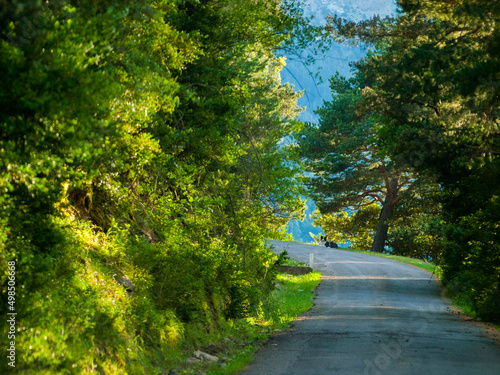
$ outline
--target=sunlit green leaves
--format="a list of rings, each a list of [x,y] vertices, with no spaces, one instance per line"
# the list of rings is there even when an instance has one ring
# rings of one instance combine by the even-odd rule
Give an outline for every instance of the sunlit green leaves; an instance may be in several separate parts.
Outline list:
[[[170,367],[168,353],[183,340],[184,326],[205,332],[217,330],[225,318],[238,318],[252,313],[273,287],[272,255],[264,246],[263,237],[278,236],[288,220],[302,213],[300,174],[294,150],[282,146],[283,140],[301,127],[294,89],[279,82],[284,59],[275,55],[295,26],[307,25],[294,10],[285,14],[277,1],[262,1],[130,0],[25,2],[18,0],[2,6],[0,61],[2,76],[0,127],[0,264],[15,258],[19,265],[19,288],[31,315],[22,317],[22,326],[41,329],[20,339],[18,348],[31,357],[23,362],[27,372],[45,368],[48,373],[98,371],[140,374]],[[133,299],[116,280],[125,274],[135,286]]]
[[[380,122],[378,145],[382,151],[401,164],[416,168],[419,172],[434,176],[443,192],[443,215],[438,229],[425,228],[429,235],[444,236],[436,242],[404,228],[399,234],[432,244],[438,242],[444,247],[443,266],[446,271],[445,280],[460,290],[461,299],[472,310],[489,319],[498,319],[498,292],[498,267],[495,260],[484,249],[489,248],[488,241],[497,231],[491,223],[500,221],[498,215],[489,216],[480,228],[469,219],[482,216],[494,203],[494,197],[499,196],[498,184],[492,185],[491,180],[498,181],[499,125],[499,80],[498,15],[500,11],[499,3],[481,0],[463,1],[420,1],[406,0],[400,2],[402,13],[396,18],[383,21],[377,18],[357,23],[349,23],[337,17],[331,19],[330,30],[335,37],[343,40],[352,38],[373,44],[378,50],[356,66],[368,86],[363,92],[363,112]]]

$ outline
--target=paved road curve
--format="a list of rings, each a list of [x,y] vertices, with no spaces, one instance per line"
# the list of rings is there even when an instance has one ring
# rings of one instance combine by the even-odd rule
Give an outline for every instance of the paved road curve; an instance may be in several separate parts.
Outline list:
[[[254,361],[239,375],[320,375],[324,374],[345,375],[361,374],[398,375],[410,374],[421,375],[475,375],[500,374],[500,347],[497,342],[487,337],[478,325],[460,320],[449,311],[447,303],[440,297],[441,289],[437,281],[427,272],[412,266],[378,257],[315,246],[272,241],[278,252],[286,248],[291,257],[309,263],[309,253],[314,253],[315,264],[314,268],[323,274],[322,281],[318,288],[314,307],[295,321],[290,330],[273,336],[269,341],[255,356]]]

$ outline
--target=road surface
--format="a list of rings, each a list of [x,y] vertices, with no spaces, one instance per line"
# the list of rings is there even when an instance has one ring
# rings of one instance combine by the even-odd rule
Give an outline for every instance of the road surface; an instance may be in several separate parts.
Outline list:
[[[314,268],[323,274],[322,280],[316,291],[315,306],[295,321],[289,330],[272,336],[266,345],[257,352],[254,359],[239,375],[320,375],[324,374],[345,375],[361,374],[398,375],[411,374],[424,375],[500,375],[500,344],[488,337],[480,325],[462,320],[450,311],[448,303],[441,298],[441,288],[438,281],[428,272],[412,266],[378,257],[322,247],[277,241],[271,241],[278,252],[286,248],[291,257],[309,264],[309,254],[314,253]]]

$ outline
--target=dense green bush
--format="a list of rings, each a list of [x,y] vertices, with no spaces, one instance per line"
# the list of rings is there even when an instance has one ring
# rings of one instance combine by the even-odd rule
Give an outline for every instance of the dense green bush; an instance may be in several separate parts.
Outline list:
[[[330,16],[328,28],[337,40],[372,44],[377,51],[355,65],[357,77],[363,77],[362,99],[356,113],[362,118],[368,118],[377,123],[377,146],[387,158],[396,162],[400,168],[412,168],[419,178],[425,176],[438,184],[442,206],[434,226],[430,227],[422,221],[414,229],[401,227],[393,239],[397,248],[408,241],[415,241],[417,253],[423,253],[420,244],[428,243],[432,251],[434,239],[443,252],[440,260],[445,280],[474,313],[488,320],[499,320],[498,265],[498,223],[500,219],[497,198],[500,194],[499,132],[500,60],[498,17],[500,4],[481,0],[447,2],[426,0],[401,0],[399,15],[382,20],[378,17],[354,23],[336,16]],[[405,252],[413,252],[406,246]]]
[[[440,200],[442,198],[440,188],[430,180],[420,182],[420,189],[414,189],[413,194],[407,196],[405,200],[395,211],[393,225],[389,232],[388,243],[393,254],[416,258],[436,263],[440,262],[443,249],[444,237],[443,231],[444,223],[442,216]]]
[[[0,1],[0,66],[3,81],[0,96],[0,235],[1,333],[6,337],[9,262],[16,261],[16,372],[26,374],[103,373],[155,374],[169,369],[205,335],[212,335],[230,319],[251,315],[272,287],[273,272],[270,252],[261,241],[267,234],[280,232],[290,218],[301,214],[298,172],[292,153],[278,145],[282,138],[302,125],[294,119],[300,111],[295,104],[299,96],[289,85],[281,85],[279,73],[286,63],[274,53],[288,40],[291,30],[308,29],[295,8],[282,7],[278,1],[244,2],[235,7],[233,1],[161,0],[94,1],[80,2],[66,0],[50,1]]]
[[[452,240],[448,242],[444,252],[443,277],[455,298],[481,318],[491,321],[500,321],[498,313],[500,306],[500,240],[499,225],[497,219],[500,206],[500,200],[498,196],[494,196],[484,208],[462,218],[456,223],[448,227],[447,237]]]
[[[325,214],[321,215],[317,210],[315,213],[314,220],[314,224],[321,227],[328,239],[337,243],[349,242],[353,248],[363,250],[369,250],[372,243],[377,225],[377,221],[380,214],[380,208],[376,205],[371,205],[355,211],[349,212],[345,211],[335,214]]]

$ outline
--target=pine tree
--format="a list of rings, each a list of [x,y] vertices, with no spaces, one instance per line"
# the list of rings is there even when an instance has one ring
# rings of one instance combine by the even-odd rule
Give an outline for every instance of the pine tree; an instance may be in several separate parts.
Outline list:
[[[363,81],[360,75],[348,80],[337,75],[330,80],[334,100],[325,103],[317,112],[320,116],[319,127],[309,123],[297,138],[300,148],[300,154],[307,170],[315,174],[309,180],[309,186],[321,213],[328,214],[339,212],[345,209],[358,209],[371,205],[380,206],[380,213],[374,239],[371,247],[372,251],[383,252],[389,227],[395,207],[399,204],[405,193],[415,185],[416,176],[407,168],[402,168],[385,155],[378,145],[378,123],[365,115],[358,116],[359,106],[362,99]]]

